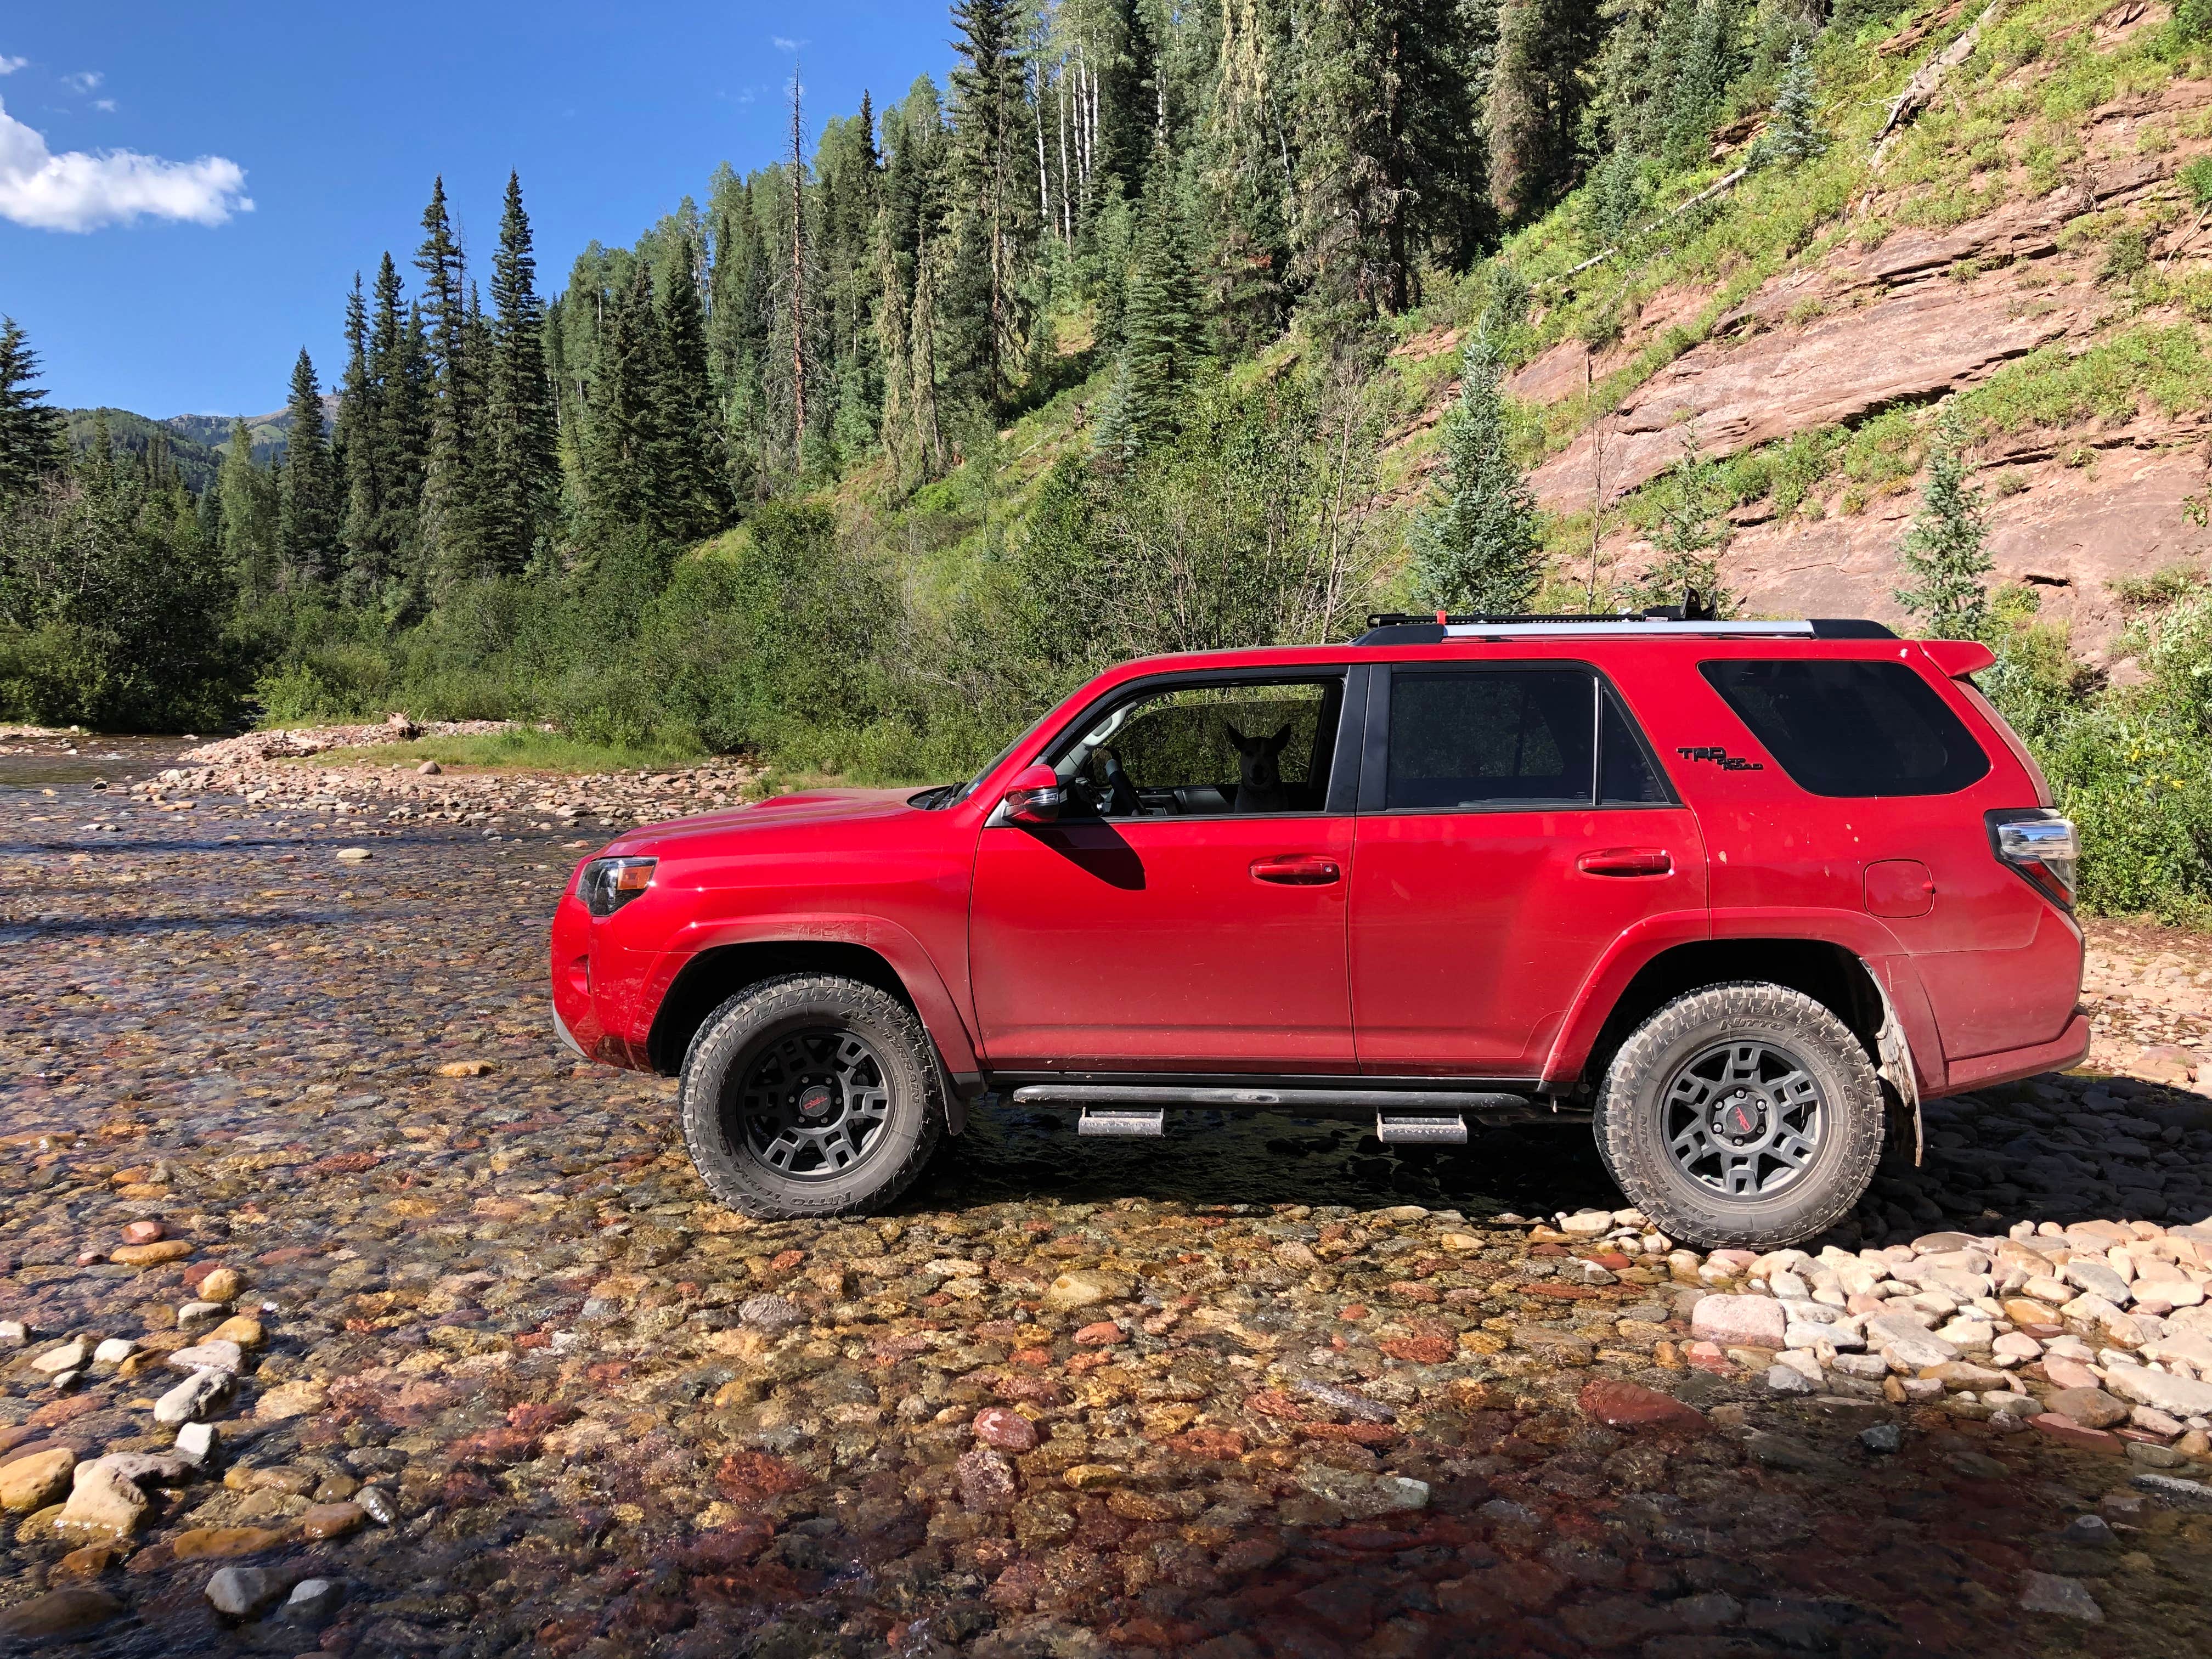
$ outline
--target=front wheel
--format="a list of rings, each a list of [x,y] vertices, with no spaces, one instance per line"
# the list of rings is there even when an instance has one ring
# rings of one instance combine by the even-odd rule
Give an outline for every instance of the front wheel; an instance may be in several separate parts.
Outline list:
[[[945,1118],[939,1070],[927,1030],[911,1009],[878,988],[836,975],[794,975],[764,981],[726,1001],[702,1026],[687,1051],[681,1079],[681,1116],[687,1146],[702,1178],[719,1200],[756,1219],[799,1219],[873,1212],[894,1201],[915,1180],[937,1146]]]
[[[1747,981],[1706,987],[1666,1005],[1638,1027],[1616,1054],[1601,1087],[1594,1122],[1600,1153],[1623,1192],[1665,1232],[1703,1247],[1784,1248],[1815,1237],[1844,1217],[1869,1188],[1881,1150],[1885,1116],[1880,1082],[1861,1042],[1832,1011],[1801,992],[1772,983]]]

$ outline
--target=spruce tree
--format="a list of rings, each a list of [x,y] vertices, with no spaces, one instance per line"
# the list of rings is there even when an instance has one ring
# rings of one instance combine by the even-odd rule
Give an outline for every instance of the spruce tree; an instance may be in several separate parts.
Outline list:
[[[1463,351],[1461,395],[1444,419],[1439,498],[1414,523],[1410,537],[1414,594],[1422,608],[1498,615],[1526,611],[1541,581],[1542,561],[1539,514],[1532,492],[1512,459],[1504,401],[1499,387],[1504,367],[1486,334],[1478,333]]]
[[[425,574],[440,589],[477,576],[483,568],[480,515],[474,464],[477,422],[477,388],[472,374],[471,327],[464,253],[453,234],[441,176],[422,220],[425,235],[415,262],[423,278],[423,307],[428,324],[429,410],[418,530]]]
[[[1645,607],[1696,606],[1716,617],[1733,616],[1737,601],[1723,585],[1718,562],[1729,534],[1726,513],[1731,501],[1719,466],[1697,447],[1693,434],[1686,434],[1685,453],[1655,484],[1658,520],[1648,533],[1658,556],[1627,592],[1631,603]]]
[[[1313,9],[1303,52],[1295,116],[1301,148],[1297,231],[1299,263],[1328,306],[1340,313],[1396,313],[1413,303],[1416,271],[1431,239],[1457,225],[1463,214],[1450,195],[1458,172],[1449,157],[1474,122],[1460,62],[1461,15],[1458,8],[1425,0],[1327,0]]]
[[[234,417],[216,484],[222,501],[222,549],[224,563],[242,603],[250,608],[275,595],[278,580],[277,532],[278,518],[276,481],[271,473],[253,463],[252,435],[242,417]]]
[[[486,540],[494,568],[507,573],[520,573],[554,532],[560,483],[553,389],[547,374],[544,308],[534,286],[532,239],[516,173],[510,172],[491,288],[496,313],[491,335],[485,418],[490,478],[483,494],[487,505]]]
[[[346,307],[345,330],[348,354],[333,440],[334,470],[339,505],[340,591],[346,602],[360,604],[374,597],[381,580],[370,574],[378,567],[376,537],[380,506],[377,472],[383,422],[382,392],[373,367],[368,307],[358,272]]]
[[[1589,91],[1585,70],[1603,37],[1605,21],[1600,8],[1586,0],[1504,0],[1498,11],[1496,61],[1487,94],[1488,182],[1492,204],[1502,217],[1523,222],[1540,213],[1566,189],[1575,177],[1581,119]]]
[[[639,259],[628,289],[605,295],[585,459],[586,506],[592,522],[602,533],[649,524],[660,501],[661,434],[656,416],[659,375],[657,329],[649,269]]]
[[[324,416],[319,387],[309,355],[303,347],[295,364],[287,404],[288,438],[280,509],[278,545],[283,578],[288,586],[317,589],[337,575],[337,502],[330,447],[324,431]]]
[[[1756,160],[1794,164],[1812,159],[1826,150],[1827,139],[1817,123],[1818,104],[1814,65],[1802,40],[1793,46],[1775,98],[1770,121],[1756,148]]]
[[[42,406],[47,392],[35,384],[39,359],[27,343],[25,333],[12,317],[0,317],[0,501],[29,490],[43,477],[59,471],[66,461],[65,420],[59,410]]]
[[[1988,627],[1987,596],[1983,581],[1994,565],[1986,548],[1987,524],[1981,491],[1966,484],[1968,468],[1963,453],[1971,434],[1956,409],[1947,409],[1940,419],[1919,510],[1900,547],[1899,564],[1911,586],[1894,590],[1893,598],[1919,621],[1929,638],[1973,639],[1980,637]]]
[[[1126,459],[1174,432],[1180,424],[1182,400],[1202,344],[1198,299],[1185,246],[1164,145],[1158,145],[1141,199],[1122,314],[1123,345],[1116,380],[1103,418],[1097,447]]]
[[[728,485],[720,419],[710,381],[704,313],[701,303],[695,246],[686,238],[680,241],[659,317],[661,339],[656,362],[655,419],[660,438],[653,518],[662,534],[677,542],[696,541],[727,526],[734,508]]]
[[[1012,393],[1011,366],[1021,359],[1024,332],[1018,289],[1018,264],[1031,224],[1025,139],[1030,128],[1020,42],[1018,0],[957,0],[951,15],[959,34],[953,45],[962,62],[951,73],[957,179],[956,232],[958,250],[944,317],[951,337],[951,370],[962,394],[994,415],[1005,408]]]

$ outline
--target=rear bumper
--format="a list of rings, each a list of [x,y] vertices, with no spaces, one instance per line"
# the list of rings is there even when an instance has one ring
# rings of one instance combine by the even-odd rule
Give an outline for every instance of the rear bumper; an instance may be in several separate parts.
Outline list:
[[[2054,1071],[2064,1071],[2081,1064],[2090,1047],[2091,1023],[2088,1016],[2077,1009],[2062,1036],[2052,1042],[2026,1048],[2008,1050],[1949,1063],[1943,1087],[1924,1092],[1930,1097],[1942,1097],[2019,1080]]]

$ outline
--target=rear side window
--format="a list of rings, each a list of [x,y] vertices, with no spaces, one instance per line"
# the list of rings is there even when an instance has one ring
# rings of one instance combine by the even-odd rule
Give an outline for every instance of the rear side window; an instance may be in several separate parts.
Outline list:
[[[1978,781],[1990,770],[1989,758],[1936,691],[1907,665],[1893,662],[1799,659],[1785,661],[1718,661],[1701,665],[1705,678],[1791,779],[1810,793],[1828,797],[1892,797],[1950,794]]]
[[[1445,809],[1529,803],[1592,804],[1595,781],[1594,681],[1587,672],[1535,669],[1516,672],[1421,673],[1396,671],[1391,674],[1387,810]]]

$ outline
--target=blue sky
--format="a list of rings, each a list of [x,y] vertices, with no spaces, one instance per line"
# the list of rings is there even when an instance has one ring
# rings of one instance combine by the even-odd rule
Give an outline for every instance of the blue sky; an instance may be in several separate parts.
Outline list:
[[[508,169],[520,169],[546,291],[560,286],[574,254],[591,240],[627,243],[726,161],[741,171],[774,161],[783,144],[794,45],[803,75],[810,144],[824,118],[853,112],[865,87],[882,106],[925,72],[942,80],[952,57],[944,3],[815,0],[803,6],[659,4],[489,6],[392,0],[374,8],[156,5],[125,3],[0,7],[0,307],[31,335],[53,404],[119,406],[147,414],[264,412],[281,406],[293,358],[305,344],[326,383],[342,369],[342,303],[357,268],[368,278],[381,250],[411,257],[433,175],[442,173],[473,257],[488,262]]]

